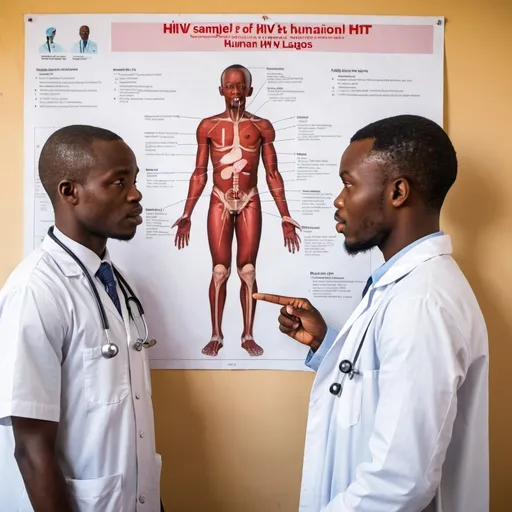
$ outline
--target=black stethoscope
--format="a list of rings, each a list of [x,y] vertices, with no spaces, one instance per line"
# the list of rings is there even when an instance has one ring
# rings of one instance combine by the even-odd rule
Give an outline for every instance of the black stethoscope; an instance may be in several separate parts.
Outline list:
[[[351,380],[353,379],[355,375],[359,374],[359,372],[355,367],[365,340],[367,333],[374,315],[376,314],[376,310],[372,315],[370,320],[366,327],[365,331],[360,341],[356,352],[353,361],[346,359],[342,360],[339,365],[339,370],[342,376],[340,382],[335,382],[331,384],[329,388],[329,392],[336,397],[340,397],[342,393],[344,383],[347,377]]]
[[[365,340],[367,333],[372,321],[378,310],[377,307],[372,314],[357,348],[353,361],[346,359],[342,360],[339,365],[339,370],[342,376],[340,382],[335,382],[330,385],[329,392],[336,397],[340,397],[343,391],[343,386],[347,376],[351,381],[354,377],[354,376],[360,373],[355,367]],[[405,278],[408,273],[395,280],[395,284]],[[364,297],[368,288],[367,286],[363,292],[363,297]]]
[[[157,343],[155,339],[148,340],[148,329],[143,308],[141,303],[135,295],[125,279],[121,275],[113,265],[112,266],[114,273],[119,282],[119,286],[123,294],[128,312],[136,327],[138,336],[137,340],[135,344],[135,349],[139,351],[143,348],[149,348],[153,346]],[[105,310],[98,292],[93,280],[91,276],[79,258],[63,243],[54,235],[53,226],[48,229],[48,236],[68,254],[79,266],[88,282],[96,301],[103,329],[105,333],[106,342],[101,348],[102,355],[106,358],[113,358],[118,354],[119,350],[118,346],[110,341],[109,325]],[[134,303],[137,309],[143,325],[144,335],[140,335],[139,327],[136,323],[131,310],[130,302]]]
[[[366,336],[366,332],[360,342],[353,361],[346,359],[342,360],[339,365],[339,370],[342,375],[341,381],[332,383],[329,388],[330,393],[335,396],[340,397],[343,390],[343,386],[347,376],[351,381],[355,375],[360,373],[355,367],[358,358]]]

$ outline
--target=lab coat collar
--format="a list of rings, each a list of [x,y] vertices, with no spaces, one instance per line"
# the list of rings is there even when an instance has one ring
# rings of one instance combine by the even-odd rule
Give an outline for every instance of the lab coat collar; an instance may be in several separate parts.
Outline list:
[[[377,282],[374,287],[374,289],[388,285],[400,279],[409,273],[421,264],[435,257],[443,255],[448,255],[452,254],[451,236],[444,234],[439,236],[429,238],[418,244],[405,254],[394,264],[389,268],[386,272]]]
[[[385,292],[381,294],[379,300],[373,300],[373,296],[376,289],[381,288],[396,282],[408,274],[417,267],[423,263],[434,257],[446,254],[451,254],[452,250],[451,239],[449,235],[442,235],[430,238],[421,242],[411,249],[405,254],[380,278],[376,284],[372,286],[359,303],[341,329],[335,341],[326,354],[330,354],[333,349],[349,330],[357,319],[363,314],[368,314],[368,322],[370,322],[383,299]]]
[[[106,249],[103,259],[91,250],[66,236],[56,227],[54,227],[54,235],[70,249],[78,258],[83,264],[92,277],[95,276],[102,262],[107,262],[111,264],[108,248]],[[74,277],[82,274],[82,271],[77,263],[60,247],[47,235],[43,241],[42,248],[52,256],[56,261],[66,277]]]

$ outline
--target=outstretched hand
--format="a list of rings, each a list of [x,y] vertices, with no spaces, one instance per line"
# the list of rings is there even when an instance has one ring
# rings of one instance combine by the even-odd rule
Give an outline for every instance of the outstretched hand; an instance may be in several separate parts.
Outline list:
[[[319,312],[307,299],[301,298],[295,298],[269,294],[260,293],[253,294],[253,299],[282,305],[278,319],[279,323],[279,329],[285,334],[316,351],[322,342],[327,332],[327,326],[323,318]]]
[[[190,217],[187,215],[183,215],[172,225],[171,229],[177,226],[178,228],[175,238],[175,246],[177,246],[179,250],[183,248],[188,245],[190,239],[191,221]]]
[[[284,216],[282,220],[282,225],[284,240],[284,245],[288,248],[289,252],[294,253],[299,251],[300,245],[301,240],[296,231],[296,229],[301,229],[300,225],[290,217]]]

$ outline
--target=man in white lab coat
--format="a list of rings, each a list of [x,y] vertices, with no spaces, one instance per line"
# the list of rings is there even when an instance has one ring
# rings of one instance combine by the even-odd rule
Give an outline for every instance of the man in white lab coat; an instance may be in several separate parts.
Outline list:
[[[89,39],[90,31],[89,27],[86,25],[80,26],[79,32],[80,40],[73,45],[72,50],[73,53],[90,53],[97,54],[98,50],[97,43]]]
[[[156,452],[150,378],[147,352],[137,341],[139,334],[114,275],[106,244],[108,239],[131,240],[142,220],[141,195],[136,186],[138,168],[134,153],[121,138],[110,131],[89,126],[67,126],[51,135],[42,149],[39,162],[40,180],[51,200],[55,214],[54,237],[77,257],[90,276],[108,320],[111,341],[119,351],[114,357],[104,357],[102,349],[107,343],[92,289],[81,266],[50,235],[12,273],[0,292],[0,330],[1,334],[0,386],[0,510],[8,512],[50,511],[69,512],[159,512],[161,459]]]
[[[450,237],[439,230],[440,209],[457,175],[457,156],[447,134],[436,124],[420,116],[400,115],[375,122],[356,132],[341,159],[340,176],[344,186],[335,201],[336,230],[345,236],[345,248],[352,255],[378,246],[386,263],[371,276],[364,291],[363,298],[339,333],[331,331],[309,300],[256,293],[255,298],[283,305],[279,319],[281,331],[311,348],[305,364],[317,372],[311,393],[300,502],[300,512],[485,512],[489,510],[488,439],[488,342],[485,322],[471,288],[453,258]]]

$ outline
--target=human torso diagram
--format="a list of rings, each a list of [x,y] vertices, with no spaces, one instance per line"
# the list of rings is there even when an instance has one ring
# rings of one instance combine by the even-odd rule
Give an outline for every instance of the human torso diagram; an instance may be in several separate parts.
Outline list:
[[[242,119],[234,121],[224,116],[215,116],[206,120],[204,129],[208,130],[206,135],[211,142],[211,158],[213,165],[214,192],[224,205],[228,214],[240,214],[253,198],[259,199],[257,185],[258,178],[257,173],[260,156],[262,134],[261,132],[269,122],[246,113]]]

